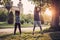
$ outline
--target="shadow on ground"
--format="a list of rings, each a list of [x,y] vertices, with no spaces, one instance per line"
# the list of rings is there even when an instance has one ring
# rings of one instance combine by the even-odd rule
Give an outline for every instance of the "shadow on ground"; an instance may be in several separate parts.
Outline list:
[[[60,40],[60,32],[54,32],[49,34],[52,40]]]
[[[0,39],[3,40],[42,40],[46,39],[44,40],[49,40],[49,39],[47,35],[43,35],[38,33],[35,33],[33,36],[32,33],[22,33],[21,36],[18,32],[16,35],[11,34],[0,36]],[[47,38],[48,38],[48,39],[47,39]]]
[[[0,35],[0,40],[5,40],[5,38],[11,36],[13,34],[7,34],[5,35]]]

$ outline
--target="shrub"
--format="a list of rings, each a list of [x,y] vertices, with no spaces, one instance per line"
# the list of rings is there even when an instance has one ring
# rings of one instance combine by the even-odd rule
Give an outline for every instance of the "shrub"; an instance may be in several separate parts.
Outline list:
[[[7,20],[7,16],[4,12],[0,12],[0,22],[3,22]]]

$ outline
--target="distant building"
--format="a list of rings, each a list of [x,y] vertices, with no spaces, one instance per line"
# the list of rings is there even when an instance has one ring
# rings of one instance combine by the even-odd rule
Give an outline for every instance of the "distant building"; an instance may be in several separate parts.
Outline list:
[[[22,5],[21,0],[19,0],[19,3],[17,7],[16,6],[12,6],[11,10],[9,11],[13,11],[11,12],[15,13],[15,10],[20,10],[20,13],[23,13],[23,3]],[[0,10],[4,10],[2,11],[6,10],[6,11],[8,10],[4,7],[0,7]],[[3,0],[0,1],[2,2]]]
[[[23,13],[23,5],[21,1],[22,0],[19,0],[18,9],[19,7],[20,13]]]

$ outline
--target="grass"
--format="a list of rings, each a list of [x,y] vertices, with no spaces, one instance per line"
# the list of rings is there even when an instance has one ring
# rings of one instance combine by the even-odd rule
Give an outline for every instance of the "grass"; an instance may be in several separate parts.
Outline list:
[[[38,33],[35,33],[34,37],[31,33],[31,32],[28,33],[22,33],[22,35],[18,35],[20,34],[18,33],[15,35],[11,34],[7,35],[4,35],[0,36],[0,39],[2,40],[50,40],[50,38],[47,34],[43,35]],[[49,39],[47,39],[47,38],[48,38]]]
[[[13,24],[8,24],[5,22],[0,22],[0,28],[12,28],[13,26]]]
[[[14,24],[8,24],[5,22],[0,22],[0,29],[5,28],[14,28]],[[32,24],[24,24],[20,26],[24,27],[29,27],[34,25]]]
[[[14,24],[8,24],[5,22],[0,22],[0,29],[7,28],[14,28]],[[33,27],[33,24],[31,24],[27,23],[29,24],[25,23],[23,25],[21,24],[22,29],[24,27]],[[44,25],[43,23],[43,27],[48,27],[50,25]]]
[[[40,34],[39,31],[35,31],[35,34],[33,35],[32,36],[32,32],[22,32],[21,36],[18,32],[16,35],[10,34],[5,34],[7,33],[3,34],[0,34],[0,40],[60,40],[60,32],[59,31],[55,32],[50,31],[48,32],[49,29],[45,29],[44,31],[43,29],[44,34]]]
[[[36,34],[34,35],[33,36],[31,32],[26,32],[28,33],[24,32],[20,35],[18,32],[16,35],[11,34],[5,35],[0,35],[0,39],[3,40],[60,40],[60,32],[57,32],[45,33],[43,35],[38,32],[34,33]]]

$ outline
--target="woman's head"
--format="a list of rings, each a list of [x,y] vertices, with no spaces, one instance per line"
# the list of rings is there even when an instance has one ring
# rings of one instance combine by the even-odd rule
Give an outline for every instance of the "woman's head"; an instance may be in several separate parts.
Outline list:
[[[15,13],[16,16],[19,16],[20,15],[20,11],[16,10]]]

